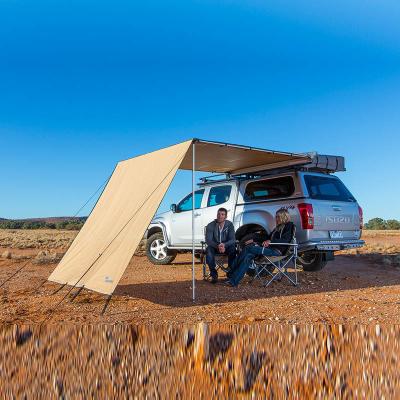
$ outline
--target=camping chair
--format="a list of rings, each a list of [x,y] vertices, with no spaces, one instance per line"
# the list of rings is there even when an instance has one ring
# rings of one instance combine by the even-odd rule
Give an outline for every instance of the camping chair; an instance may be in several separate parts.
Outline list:
[[[201,242],[201,254],[200,259],[202,260],[203,266],[203,279],[205,280],[209,280],[211,276],[206,262],[206,254],[207,244],[205,240]],[[224,254],[216,254],[215,257],[216,267],[216,271],[221,270],[225,273],[229,272],[228,261],[228,256]],[[204,237],[205,239],[206,230],[206,226],[204,229]]]
[[[286,247],[286,249],[281,256],[270,256],[262,255],[255,258],[252,262],[251,268],[254,268],[254,276],[252,280],[259,279],[262,281],[263,277],[267,276],[267,280],[264,284],[265,287],[269,286],[273,281],[278,280],[280,281],[283,277],[287,278],[295,287],[298,284],[297,271],[298,245],[296,241],[296,226],[292,223],[292,238],[290,243],[273,243],[277,245]],[[294,273],[289,273],[287,267],[291,261],[293,261],[294,267]]]

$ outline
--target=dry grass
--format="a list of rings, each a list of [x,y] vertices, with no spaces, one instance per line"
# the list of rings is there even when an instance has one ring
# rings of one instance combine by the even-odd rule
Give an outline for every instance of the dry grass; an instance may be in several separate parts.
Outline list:
[[[0,229],[0,258],[11,259],[16,259],[35,258],[35,263],[41,264],[58,262],[62,257],[72,243],[78,233],[77,231],[63,230],[23,230]],[[143,254],[145,243],[143,240],[137,250],[136,254]]]
[[[400,230],[366,230],[364,229],[362,233],[362,238],[364,239],[368,238],[383,237],[400,237]]]
[[[17,249],[67,249],[70,245],[78,233],[77,231],[46,230],[11,230],[5,229],[0,231],[0,247],[6,248]]]
[[[391,244],[372,244],[366,243],[366,245],[361,248],[357,249],[345,250],[339,253],[344,254],[354,254],[352,255],[361,254],[379,254],[383,255],[392,254],[396,254],[400,253],[400,247],[399,245]]]
[[[18,249],[22,250],[27,249],[51,250],[58,249],[56,250],[66,251],[78,233],[77,231],[49,230],[13,230],[5,229],[0,231],[0,248],[14,249]],[[364,230],[362,237],[366,242],[364,248],[345,251],[343,254],[392,254],[400,253],[400,231],[372,230]],[[140,247],[143,252],[143,242]]]

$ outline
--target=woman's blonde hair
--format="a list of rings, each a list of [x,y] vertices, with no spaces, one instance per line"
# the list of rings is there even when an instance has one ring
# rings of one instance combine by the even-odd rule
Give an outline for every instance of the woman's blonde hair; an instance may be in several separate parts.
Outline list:
[[[285,208],[281,208],[276,212],[277,224],[278,225],[282,225],[287,223],[290,222],[290,215],[287,209]]]

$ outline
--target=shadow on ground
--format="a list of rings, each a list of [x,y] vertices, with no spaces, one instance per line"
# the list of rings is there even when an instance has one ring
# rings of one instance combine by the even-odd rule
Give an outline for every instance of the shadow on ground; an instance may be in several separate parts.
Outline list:
[[[222,282],[215,285],[202,280],[196,280],[196,300],[195,305],[205,305],[283,296],[291,296],[329,292],[339,290],[352,290],[366,288],[391,286],[400,284],[400,268],[382,265],[376,266],[369,256],[360,256],[342,255],[320,272],[299,272],[299,284],[296,288],[286,280],[274,283],[266,289],[259,280],[251,282],[247,276],[238,288],[232,288],[225,286]],[[190,307],[194,305],[191,298],[192,292],[192,280],[176,280],[174,281],[136,283],[119,285],[114,292],[115,296],[122,295],[145,300],[161,305],[173,307]]]

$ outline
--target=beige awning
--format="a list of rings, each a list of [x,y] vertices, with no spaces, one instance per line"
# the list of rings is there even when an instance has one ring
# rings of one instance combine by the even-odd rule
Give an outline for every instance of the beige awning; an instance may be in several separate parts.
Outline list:
[[[270,169],[287,165],[303,164],[311,160],[307,155],[281,152],[245,146],[224,143],[198,140],[194,139],[196,144],[195,149],[196,167],[196,171],[237,174]],[[192,170],[192,147],[190,147],[182,162],[180,169]]]
[[[170,185],[178,169],[192,170],[193,165],[193,143],[195,143],[195,170],[202,171],[224,173],[239,173],[271,168],[273,166],[300,164],[309,161],[308,157],[298,154],[284,153],[241,146],[210,142],[194,139],[118,163],[114,172],[88,219],[62,260],[50,276],[49,280],[63,284],[67,284],[90,289],[105,294],[111,294],[117,285]]]

